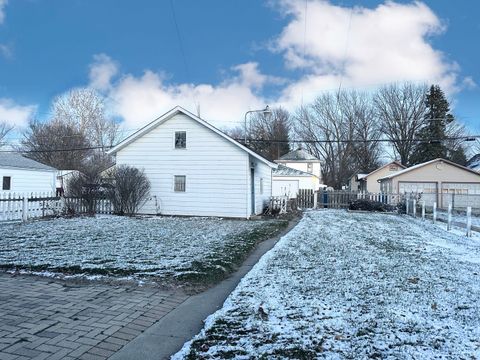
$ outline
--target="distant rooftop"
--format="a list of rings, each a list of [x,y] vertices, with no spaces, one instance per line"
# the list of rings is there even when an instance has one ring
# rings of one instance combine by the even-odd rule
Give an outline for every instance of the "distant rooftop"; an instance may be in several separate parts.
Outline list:
[[[313,174],[299,170],[295,169],[282,165],[278,165],[278,168],[273,170],[273,176],[307,176],[309,177],[314,176]]]
[[[4,152],[6,153],[0,153],[0,167],[9,167],[26,169],[43,170],[56,170],[52,167],[48,166],[41,163],[25,157],[18,153],[13,153],[15,152],[10,153]]]
[[[467,167],[476,171],[480,171],[480,154],[475,154],[467,163]]]
[[[310,160],[320,160],[314,156],[301,148],[298,149],[290,152],[277,159],[282,161],[289,160],[295,161]]]

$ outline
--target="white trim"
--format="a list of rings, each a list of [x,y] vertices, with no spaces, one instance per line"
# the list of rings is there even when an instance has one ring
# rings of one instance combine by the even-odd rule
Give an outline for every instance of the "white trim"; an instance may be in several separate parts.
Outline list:
[[[277,168],[277,164],[271,162],[241,144],[207,122],[179,106],[177,106],[161,116],[148,124],[122,141],[111,149],[107,151],[107,154],[114,154],[133,142],[159,125],[163,123],[179,113],[181,113],[196,121],[243,150],[272,168]]]

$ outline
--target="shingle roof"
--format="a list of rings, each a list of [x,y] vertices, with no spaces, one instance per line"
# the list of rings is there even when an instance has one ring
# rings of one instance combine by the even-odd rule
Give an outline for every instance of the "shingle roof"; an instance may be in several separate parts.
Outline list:
[[[55,168],[48,166],[33,160],[25,157],[20,154],[16,153],[10,153],[4,152],[6,153],[0,153],[0,167],[8,167],[28,169],[43,170],[56,170]]]
[[[278,165],[278,169],[273,169],[273,176],[314,176],[313,174],[299,170],[295,169],[282,165]]]
[[[436,162],[444,162],[451,165],[469,172],[474,173],[477,175],[480,175],[479,173],[472,169],[458,164],[449,160],[447,160],[442,158],[438,158],[426,162],[415,165],[394,173],[381,178],[378,180],[390,179],[411,171],[422,167]]]
[[[307,160],[320,160],[311,154],[300,148],[298,149],[290,152],[284,155],[277,160],[292,160],[296,161]]]
[[[467,163],[467,167],[476,171],[480,171],[480,154],[475,154]]]

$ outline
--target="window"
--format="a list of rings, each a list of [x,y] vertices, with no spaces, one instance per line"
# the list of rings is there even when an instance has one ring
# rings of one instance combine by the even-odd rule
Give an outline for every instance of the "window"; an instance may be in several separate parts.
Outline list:
[[[313,165],[312,163],[308,163],[307,166],[307,172],[309,173],[313,173]]]
[[[174,178],[174,191],[177,192],[185,192],[186,190],[186,176],[182,175],[175,175]]]
[[[11,190],[11,177],[9,176],[4,176],[3,179],[2,190]]]
[[[186,147],[186,132],[184,131],[177,131],[179,132],[175,132],[175,149],[185,149]]]

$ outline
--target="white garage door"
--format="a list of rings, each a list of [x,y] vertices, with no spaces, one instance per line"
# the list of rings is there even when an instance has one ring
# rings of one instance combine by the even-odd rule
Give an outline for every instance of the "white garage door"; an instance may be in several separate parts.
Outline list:
[[[399,182],[399,193],[402,194],[406,193],[408,194],[412,193],[416,194],[420,194],[420,200],[425,200],[426,206],[433,206],[433,202],[437,202],[437,182]]]
[[[289,196],[289,198],[296,198],[296,196],[298,192],[299,186],[299,181],[297,180],[275,180],[275,178],[272,182],[272,196]]]

